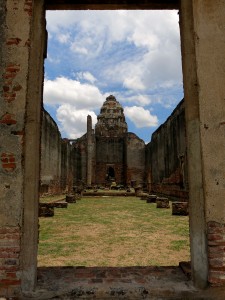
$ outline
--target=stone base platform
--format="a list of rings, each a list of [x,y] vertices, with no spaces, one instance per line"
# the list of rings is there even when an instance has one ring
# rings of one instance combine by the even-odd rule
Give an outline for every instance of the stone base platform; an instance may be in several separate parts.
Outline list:
[[[35,300],[48,299],[62,299],[66,300],[75,299],[124,299],[128,300],[141,299],[169,299],[210,300],[223,299],[225,288],[209,288],[205,290],[199,290],[193,287],[192,281],[183,273],[180,267],[174,267],[169,267],[46,267],[38,268],[38,282],[36,291],[24,294],[21,299],[25,300],[37,299]]]

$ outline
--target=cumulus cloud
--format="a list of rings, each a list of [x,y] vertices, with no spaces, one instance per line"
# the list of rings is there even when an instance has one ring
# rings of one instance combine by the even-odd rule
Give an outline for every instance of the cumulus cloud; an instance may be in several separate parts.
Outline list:
[[[97,120],[96,114],[93,110],[100,107],[105,99],[97,87],[89,84],[81,84],[79,81],[70,79],[63,77],[59,77],[54,80],[50,80],[46,79],[44,86],[44,103],[53,106],[57,107],[56,115],[59,122],[60,128],[68,138],[76,138],[82,136],[86,131],[86,124],[87,114],[91,115],[93,120],[93,124],[95,124]],[[93,80],[90,73],[85,75],[85,76]]]
[[[93,84],[97,79],[89,72],[88,71],[86,72],[78,72],[77,74],[77,78],[81,80],[85,80],[88,81]]]
[[[97,117],[96,114],[92,111],[85,109],[77,109],[73,106],[69,104],[62,104],[57,110],[57,118],[60,122],[60,126],[62,130],[66,133],[67,133],[67,137],[72,138],[77,138],[81,137],[85,132],[86,134],[87,126],[87,116],[91,114],[92,120],[92,122],[93,128],[97,121]]]
[[[44,89],[44,101],[49,105],[57,107],[57,116],[65,133],[70,136],[77,137],[82,132],[86,132],[86,116],[100,108],[106,97],[110,94],[114,94],[119,101],[126,105],[125,112],[130,121],[134,123],[138,128],[155,126],[159,125],[157,116],[151,114],[151,105],[157,105],[166,110],[176,103],[178,95],[182,95],[182,80],[180,46],[178,16],[176,11],[89,11],[85,11],[47,11],[47,27],[49,34],[48,60],[52,64],[45,64],[54,70],[53,75],[47,67],[46,71],[50,79],[46,79]],[[55,75],[60,70],[61,77]]]
[[[65,44],[69,42],[70,38],[70,33],[68,32],[64,33],[61,33],[57,35],[57,37],[60,43]]]
[[[101,71],[98,76],[109,84],[121,82],[125,88],[135,90],[145,90],[162,86],[172,85],[182,80],[181,71],[181,63],[179,33],[178,16],[176,11],[78,11],[68,12],[68,20],[65,16],[65,11],[47,12],[48,26],[51,36],[55,31],[55,36],[62,36],[61,41],[70,39],[70,43],[68,43],[68,48],[77,55],[80,60],[83,55],[88,60],[96,59],[100,58],[100,62],[96,64],[97,68],[101,66]],[[71,37],[71,28],[75,28],[74,33]],[[68,30],[69,34],[64,31]]]
[[[131,107],[125,107],[124,110],[125,115],[135,124],[137,128],[148,127],[153,127],[158,126],[158,120],[157,116],[151,115],[151,113],[150,111],[145,109],[142,107],[133,106]]]
[[[71,104],[78,109],[88,108],[89,109],[93,109],[100,106],[104,99],[99,89],[95,86],[86,83],[82,84],[78,81],[63,77],[57,77],[57,79],[51,80],[46,79],[44,85],[44,102],[49,105]]]

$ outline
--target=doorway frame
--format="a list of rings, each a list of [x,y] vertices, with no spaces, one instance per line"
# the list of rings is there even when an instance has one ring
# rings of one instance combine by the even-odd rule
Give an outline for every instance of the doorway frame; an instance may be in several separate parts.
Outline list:
[[[163,9],[176,8],[178,1],[171,1],[167,8],[163,7],[166,1],[161,1],[161,4],[156,5],[154,1],[150,1],[141,3],[120,5],[117,1],[110,4],[102,4],[100,0],[94,4],[87,4],[81,3],[77,5],[71,4],[71,1],[62,1],[66,3],[57,5],[57,1],[45,1],[46,7],[43,0],[33,0],[33,15],[31,25],[31,42],[29,68],[26,115],[27,121],[25,125],[26,139],[25,147],[24,166],[24,209],[23,228],[21,257],[22,261],[22,289],[25,291],[30,291],[35,289],[37,278],[37,260],[38,238],[38,195],[40,171],[40,113],[42,104],[41,101],[43,94],[42,86],[43,82],[43,67],[46,48],[45,9],[100,9],[104,10],[109,9]],[[197,78],[197,72],[195,46],[194,23],[192,1],[181,0],[179,8],[180,18],[181,46],[185,100],[188,152],[189,189],[190,195],[190,238],[191,252],[192,274],[194,285],[201,288],[207,287],[208,267],[206,231],[204,189],[202,173],[202,160],[200,136],[199,129],[200,125],[199,106],[199,94],[197,85],[195,85]],[[38,80],[35,95],[33,92],[33,83]],[[33,164],[30,163],[33,157],[37,158]],[[199,178],[195,181],[193,178]]]

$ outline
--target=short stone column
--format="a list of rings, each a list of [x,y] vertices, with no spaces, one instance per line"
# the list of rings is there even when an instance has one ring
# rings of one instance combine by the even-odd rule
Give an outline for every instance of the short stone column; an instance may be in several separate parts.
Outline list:
[[[156,202],[156,207],[159,208],[166,208],[166,209],[170,208],[169,201],[169,199],[164,197],[157,197]]]
[[[142,193],[139,195],[141,200],[147,200],[148,196],[148,194],[146,193]]]
[[[187,216],[189,214],[188,207],[188,202],[173,202],[172,205],[172,215],[180,215]]]
[[[81,200],[81,194],[76,193],[75,196],[75,200]]]
[[[142,187],[136,187],[134,188],[135,190],[135,196],[138,197],[139,197],[142,192]]]
[[[66,195],[66,202],[69,203],[76,203],[75,195],[69,194],[71,195]]]
[[[58,202],[54,202],[54,207],[57,208],[67,208],[68,204],[69,203],[64,201],[60,201]]]
[[[148,195],[146,203],[156,203],[157,196],[155,195]]]
[[[53,217],[54,215],[54,208],[53,204],[49,203],[39,203],[39,217]]]

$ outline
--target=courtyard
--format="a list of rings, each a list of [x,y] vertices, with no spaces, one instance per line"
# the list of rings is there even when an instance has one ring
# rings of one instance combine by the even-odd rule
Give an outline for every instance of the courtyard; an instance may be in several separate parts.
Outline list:
[[[109,266],[114,267],[137,266],[178,266],[180,261],[190,261],[189,236],[189,216],[173,216],[171,210],[171,204],[169,209],[157,209],[155,203],[148,204],[143,200],[138,197],[96,197],[84,197],[76,203],[69,204],[67,209],[63,208],[55,208],[55,215],[51,218],[39,218],[40,226],[39,245],[38,266],[83,266],[88,267],[97,266],[102,267]]]

